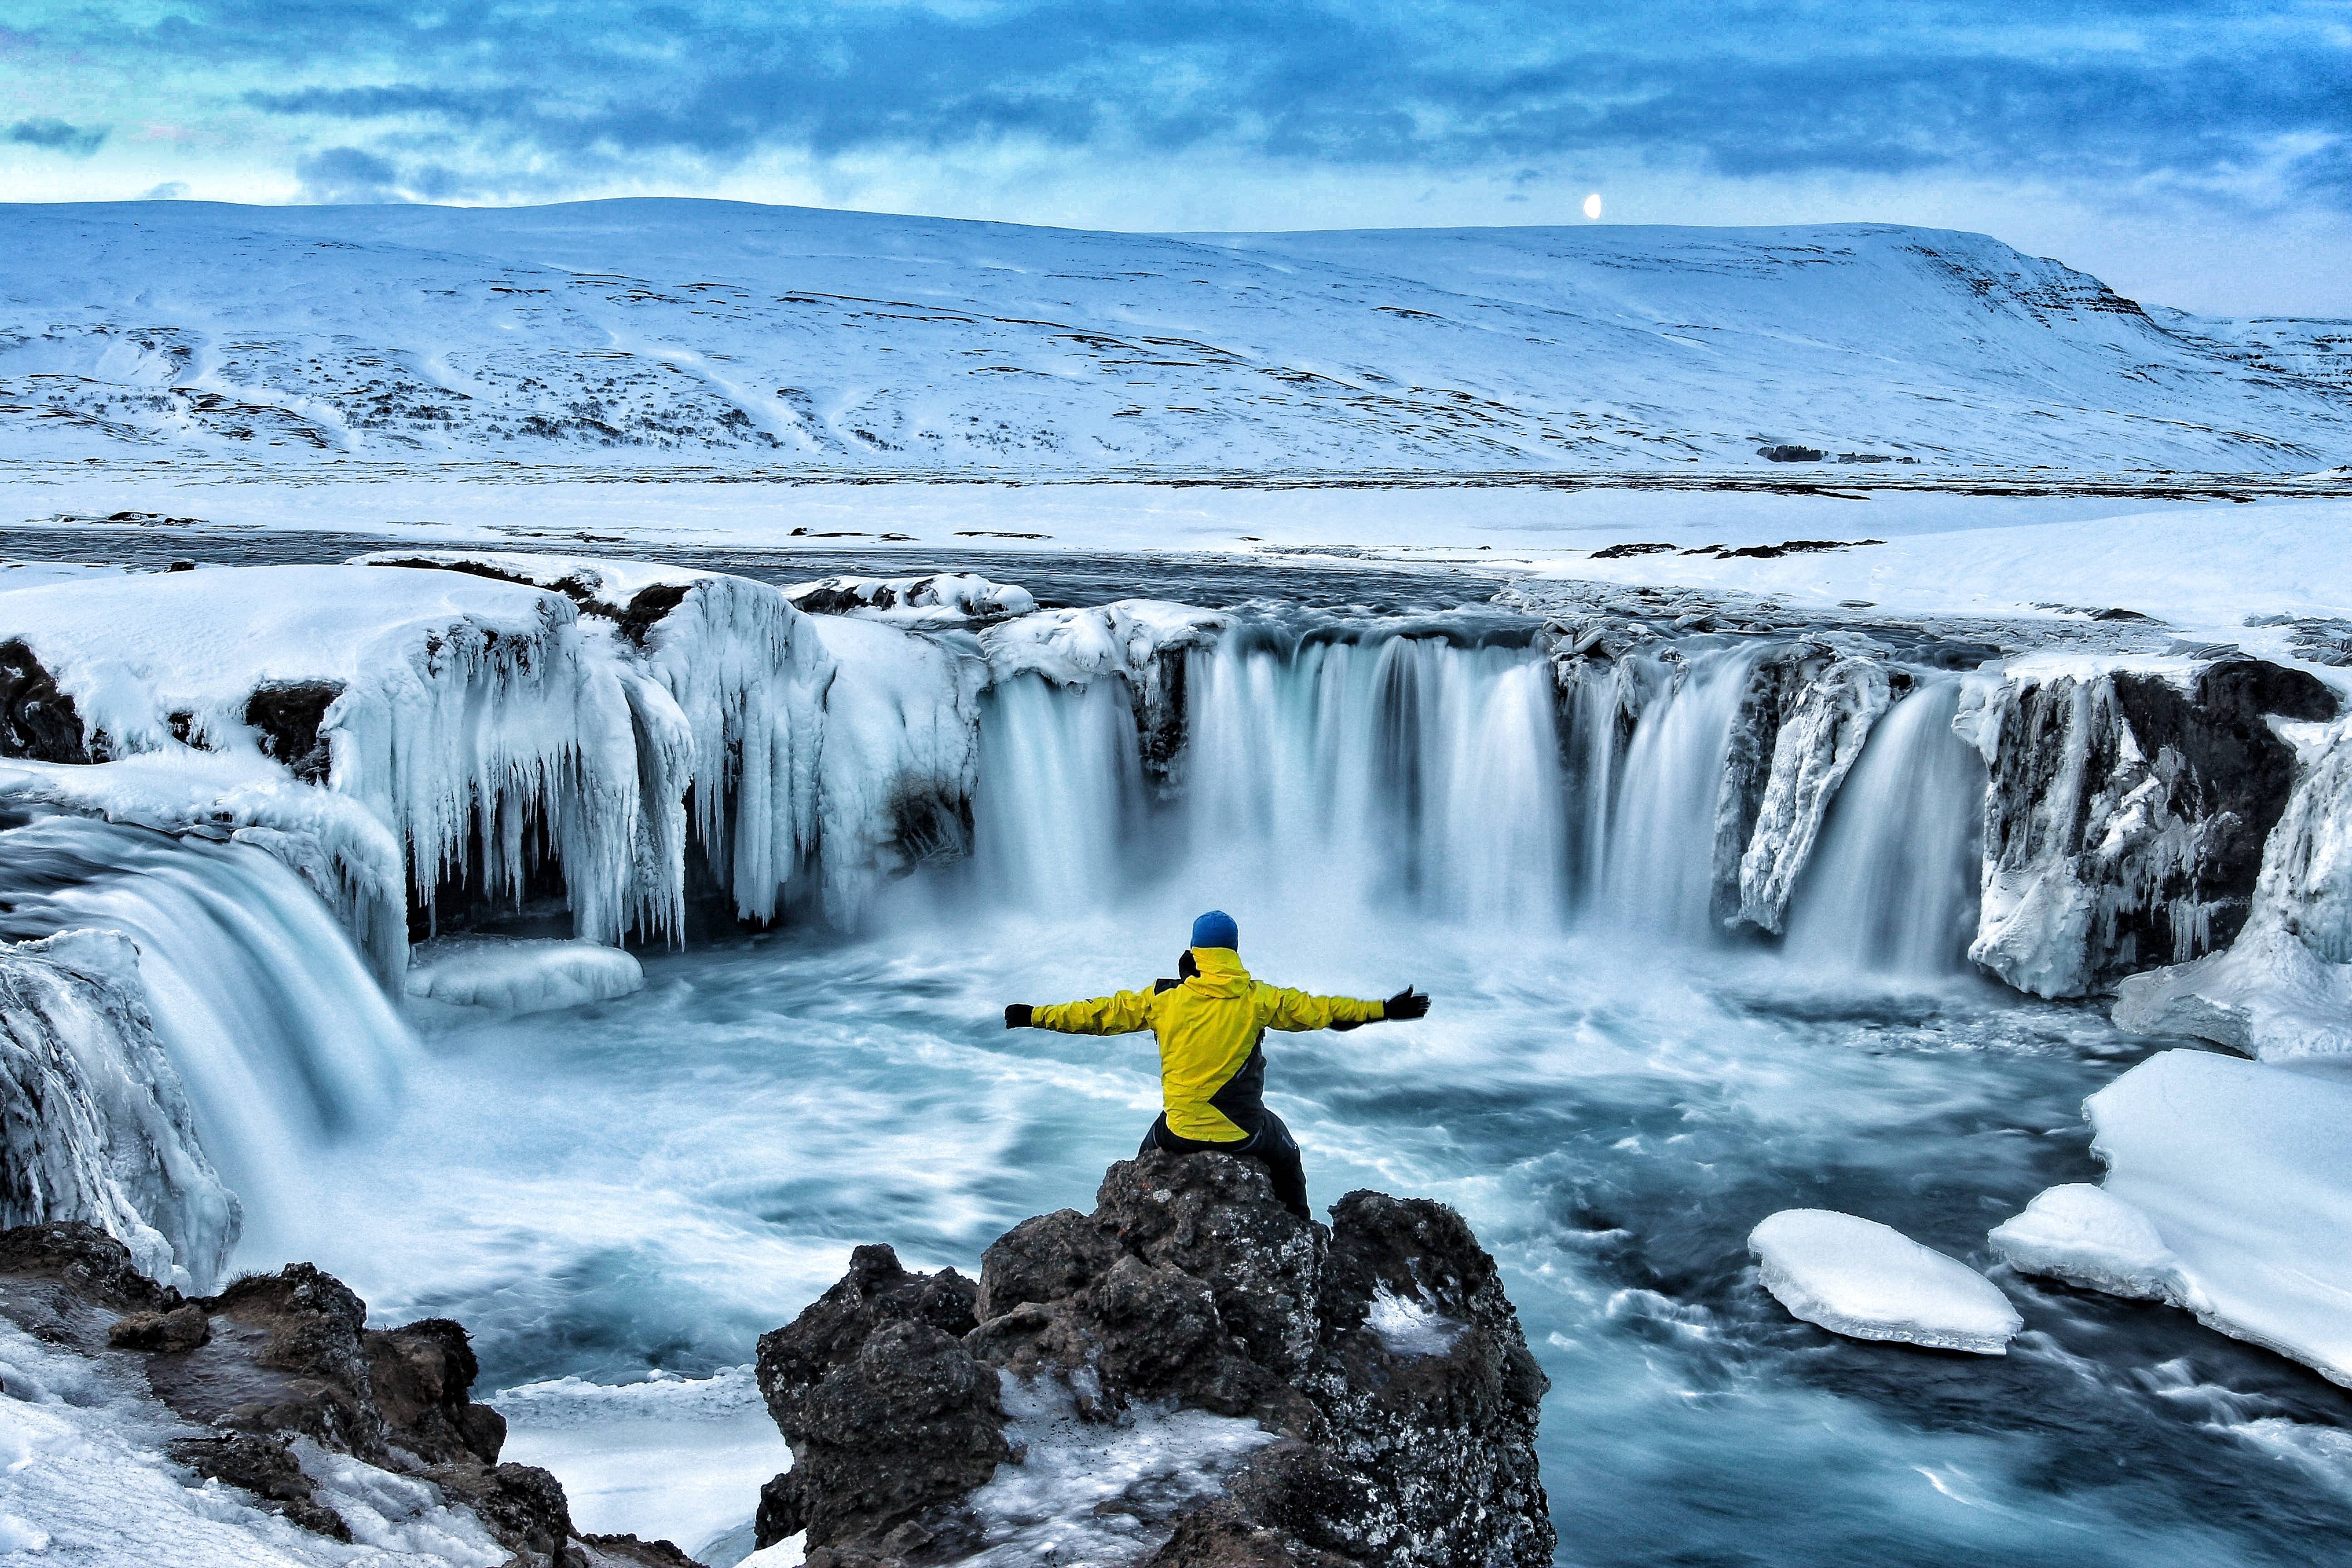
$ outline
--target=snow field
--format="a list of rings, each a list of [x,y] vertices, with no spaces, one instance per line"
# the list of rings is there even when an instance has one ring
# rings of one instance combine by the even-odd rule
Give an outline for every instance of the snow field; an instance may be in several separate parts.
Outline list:
[[[2299,1070],[2180,1048],[2152,1057],[2088,1099],[2084,1109],[2095,1132],[2093,1150],[2109,1168],[2103,1186],[2052,1188],[1990,1237],[2016,1268],[2119,1295],[2169,1301],[2217,1330],[2301,1361],[2337,1384],[2352,1383],[2352,1077],[2316,1068]]]
[[[1850,1338],[1896,1342],[1990,1355],[2002,1355],[2023,1322],[1999,1288],[1965,1265],[1917,1244],[1888,1226],[1853,1215],[1816,1208],[1780,1211],[1760,1223],[1749,1235],[1748,1248],[1759,1262],[1759,1282],[1794,1316]]]

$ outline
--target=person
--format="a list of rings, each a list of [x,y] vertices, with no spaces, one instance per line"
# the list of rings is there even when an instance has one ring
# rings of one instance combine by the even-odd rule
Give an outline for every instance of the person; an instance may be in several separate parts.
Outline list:
[[[1143,1140],[1138,1157],[1155,1149],[1183,1152],[1213,1151],[1258,1158],[1271,1170],[1276,1197],[1295,1215],[1311,1221],[1300,1150],[1285,1123],[1264,1104],[1265,1031],[1350,1030],[1368,1023],[1423,1017],[1431,1000],[1410,986],[1384,1001],[1314,995],[1255,981],[1239,960],[1237,922],[1220,910],[1196,919],[1176,979],[1159,979],[1150,991],[1123,991],[1109,996],[1050,1005],[1010,1005],[1004,1010],[1005,1026],[1097,1036],[1152,1030],[1160,1047],[1164,1109]]]

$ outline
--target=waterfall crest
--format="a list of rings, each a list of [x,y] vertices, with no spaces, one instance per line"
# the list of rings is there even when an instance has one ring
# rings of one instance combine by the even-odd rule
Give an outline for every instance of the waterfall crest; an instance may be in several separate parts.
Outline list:
[[[317,895],[272,855],[245,843],[184,838],[94,819],[60,816],[37,818],[0,837],[0,935],[20,940],[82,927],[120,931],[138,948],[138,973],[150,999],[154,1032],[184,1084],[200,1141],[231,1186],[248,1199],[248,1234],[267,1229],[272,1207],[301,1191],[303,1156],[323,1140],[373,1124],[388,1115],[415,1042],[346,934]]]

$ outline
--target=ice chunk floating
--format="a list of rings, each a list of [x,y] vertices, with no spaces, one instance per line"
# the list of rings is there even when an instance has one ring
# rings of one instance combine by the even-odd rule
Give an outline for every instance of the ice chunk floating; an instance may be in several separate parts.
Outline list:
[[[1876,1222],[1824,1209],[1780,1211],[1758,1226],[1749,1237],[1749,1250],[1759,1259],[1760,1282],[1792,1315],[1849,1338],[1896,1342],[2000,1356],[2023,1322],[2000,1289],[1972,1269]]]

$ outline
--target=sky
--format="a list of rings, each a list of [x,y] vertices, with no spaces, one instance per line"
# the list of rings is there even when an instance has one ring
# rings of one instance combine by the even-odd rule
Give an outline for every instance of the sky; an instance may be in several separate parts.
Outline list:
[[[2212,313],[2352,316],[2352,0],[2271,3],[1790,0],[1766,4],[1415,0],[955,0],[795,4],[338,0],[9,0],[0,10],[0,195],[17,200],[535,203],[627,195],[692,195],[1091,227],[1160,231],[1589,223],[1744,224],[1874,220],[1978,230],[2095,273],[2133,298]]]

